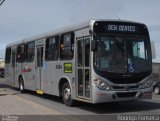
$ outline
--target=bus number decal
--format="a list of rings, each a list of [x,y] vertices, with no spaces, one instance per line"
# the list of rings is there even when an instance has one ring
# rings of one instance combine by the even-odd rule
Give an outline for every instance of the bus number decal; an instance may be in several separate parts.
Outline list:
[[[64,63],[64,73],[72,73],[72,63]]]
[[[56,65],[56,69],[62,69],[62,65]]]

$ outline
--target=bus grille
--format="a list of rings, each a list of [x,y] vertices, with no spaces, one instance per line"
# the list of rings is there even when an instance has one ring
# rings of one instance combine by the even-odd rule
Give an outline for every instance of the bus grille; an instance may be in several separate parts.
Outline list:
[[[113,86],[111,87],[115,90],[126,90],[125,86]],[[133,85],[135,86],[128,86],[128,90],[133,90],[138,88],[140,86],[136,85]]]
[[[116,93],[119,98],[121,98],[134,97],[135,96],[137,92],[118,92]]]
[[[138,83],[144,79],[145,78],[109,78],[110,81],[116,84],[129,84]]]

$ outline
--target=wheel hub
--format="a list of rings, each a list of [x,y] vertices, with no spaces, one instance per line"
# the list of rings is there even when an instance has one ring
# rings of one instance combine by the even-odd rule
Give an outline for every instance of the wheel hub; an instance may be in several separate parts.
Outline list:
[[[20,90],[23,90],[23,86],[21,82],[20,85]]]
[[[66,100],[69,100],[71,96],[71,90],[68,88],[67,87],[64,91],[64,96]]]
[[[154,91],[157,95],[159,92],[159,88],[157,86]]]

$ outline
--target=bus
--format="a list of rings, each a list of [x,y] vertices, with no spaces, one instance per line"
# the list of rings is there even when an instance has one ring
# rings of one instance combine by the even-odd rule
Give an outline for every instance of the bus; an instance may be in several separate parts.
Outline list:
[[[100,20],[92,20],[76,25],[70,26],[60,29],[29,38],[26,38],[16,42],[6,45],[5,64],[5,76],[7,83],[16,87],[22,92],[26,89],[34,91],[40,94],[48,94],[62,97],[64,103],[68,106],[72,106],[76,100],[79,101],[95,104],[96,103],[113,102],[134,100],[147,99],[152,99],[152,80],[151,82],[152,62],[151,46],[148,29],[145,24],[131,21],[106,19]]]

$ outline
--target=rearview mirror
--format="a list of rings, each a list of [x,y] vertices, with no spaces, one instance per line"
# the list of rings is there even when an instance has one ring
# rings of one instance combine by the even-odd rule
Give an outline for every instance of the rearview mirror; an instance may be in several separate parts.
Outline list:
[[[151,45],[152,57],[153,60],[154,58],[155,60],[156,56],[155,44],[152,40]]]
[[[96,40],[92,40],[91,43],[91,49],[92,51],[96,51],[97,47],[97,45]]]

